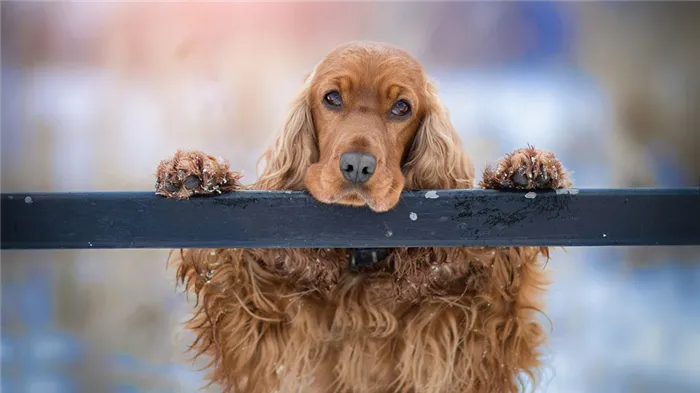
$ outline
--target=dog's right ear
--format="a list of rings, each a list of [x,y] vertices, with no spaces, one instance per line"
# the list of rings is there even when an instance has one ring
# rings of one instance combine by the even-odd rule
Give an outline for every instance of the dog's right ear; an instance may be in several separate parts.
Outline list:
[[[265,166],[256,183],[254,188],[270,190],[303,190],[305,173],[309,166],[318,161],[319,157],[318,145],[312,117],[310,98],[310,86],[315,73],[315,69],[307,78],[303,88],[292,102],[284,127],[276,136],[272,143],[260,159],[265,161]]]

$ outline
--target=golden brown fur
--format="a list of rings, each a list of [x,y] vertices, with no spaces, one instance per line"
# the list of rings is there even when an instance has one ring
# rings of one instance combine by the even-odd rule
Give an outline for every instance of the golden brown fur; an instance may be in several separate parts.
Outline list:
[[[177,276],[197,298],[194,317],[186,326],[197,335],[191,349],[211,358],[209,379],[229,392],[373,392],[478,393],[518,391],[521,377],[535,378],[541,364],[539,349],[546,337],[536,316],[541,309],[540,294],[547,282],[541,259],[549,257],[547,248],[523,247],[478,248],[393,248],[387,259],[360,273],[348,271],[348,249],[246,249],[182,250],[176,253]],[[474,171],[435,89],[418,63],[403,51],[382,44],[354,43],[337,48],[318,64],[293,104],[286,125],[264,156],[265,168],[252,190],[307,190],[320,202],[367,206],[378,212],[394,208],[403,189],[452,189],[473,187]],[[223,162],[198,151],[186,151],[160,164],[158,172],[157,194],[183,199],[196,194],[211,194],[216,187],[236,190],[238,177]],[[517,150],[502,160],[495,169],[486,169],[482,188],[561,188],[570,186],[565,170],[552,154],[529,147]],[[377,170],[364,187],[349,187],[338,168],[339,154],[350,149],[369,151],[377,157]],[[386,115],[399,97],[411,102],[412,114],[401,120],[388,120]],[[330,110],[320,102],[328,88],[338,89],[344,99],[342,110]]]

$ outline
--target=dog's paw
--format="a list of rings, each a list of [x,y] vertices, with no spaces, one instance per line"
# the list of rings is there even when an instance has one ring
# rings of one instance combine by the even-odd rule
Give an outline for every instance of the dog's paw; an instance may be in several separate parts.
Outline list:
[[[488,189],[519,189],[523,190],[536,189],[559,189],[571,187],[571,182],[568,173],[553,153],[529,146],[511,152],[498,162],[495,170],[489,166],[484,171],[481,187]]]
[[[155,186],[156,194],[177,199],[186,199],[194,195],[210,195],[233,191],[240,188],[240,174],[229,171],[229,165],[225,160],[208,155],[198,151],[178,151],[171,159],[161,161],[157,169]]]

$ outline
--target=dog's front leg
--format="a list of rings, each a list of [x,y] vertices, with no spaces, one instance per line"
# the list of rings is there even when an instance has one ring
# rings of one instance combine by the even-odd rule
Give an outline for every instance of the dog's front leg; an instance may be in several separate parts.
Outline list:
[[[241,188],[239,181],[242,176],[238,173],[229,170],[229,165],[225,160],[211,156],[199,151],[186,151],[178,150],[172,158],[161,161],[157,168],[155,188],[156,194],[178,199],[186,199],[195,195],[214,195],[233,191]]]
[[[570,175],[553,153],[529,146],[512,151],[500,160],[494,169],[490,166],[486,167],[480,186],[486,189],[520,190],[541,189],[559,189],[571,187]]]
[[[478,374],[483,386],[478,392],[520,392],[521,377],[528,376],[534,389],[540,375],[542,348],[547,339],[545,329],[540,323],[536,315],[544,310],[542,292],[550,281],[543,267],[543,257],[549,258],[549,249],[545,247],[499,247],[493,249],[488,281],[492,288],[489,292],[491,304],[482,310],[482,318],[487,321],[482,327],[485,336],[490,339],[492,347],[484,352],[483,362],[487,365],[488,374]],[[553,153],[528,146],[509,153],[497,163],[496,168],[486,167],[480,186],[487,189],[514,190],[561,189],[572,185],[569,174]]]

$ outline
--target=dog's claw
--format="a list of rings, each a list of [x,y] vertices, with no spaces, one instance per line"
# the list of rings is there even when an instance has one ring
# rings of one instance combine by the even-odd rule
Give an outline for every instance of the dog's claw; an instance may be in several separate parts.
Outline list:
[[[197,187],[201,184],[201,181],[199,177],[195,175],[189,175],[185,180],[184,185],[187,190],[191,190]]]
[[[546,188],[550,185],[551,181],[551,178],[547,173],[543,165],[542,167],[541,165],[540,170],[535,179],[535,183],[538,188]]]
[[[170,192],[177,192],[179,189],[179,187],[175,186],[172,182],[168,181],[166,181],[164,185],[165,189],[169,191]]]
[[[520,168],[511,178],[512,182],[521,187],[527,187],[529,182],[529,181],[526,175],[526,168]]]

